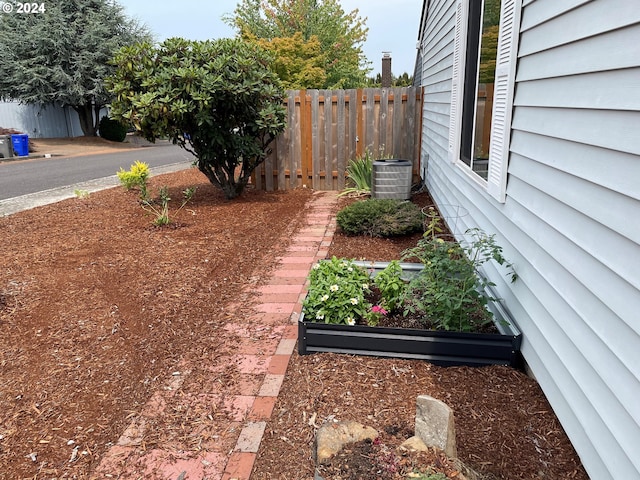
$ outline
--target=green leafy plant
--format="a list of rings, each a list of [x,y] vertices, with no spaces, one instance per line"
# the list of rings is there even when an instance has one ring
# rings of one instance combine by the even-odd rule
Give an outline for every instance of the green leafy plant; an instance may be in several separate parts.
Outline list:
[[[309,275],[309,289],[303,304],[303,311],[306,317],[312,321],[320,321],[325,323],[354,325],[357,319],[361,318],[368,313],[372,305],[365,300],[365,295],[369,290],[371,280],[367,271],[350,260],[338,259],[334,257],[330,260],[319,262],[313,267]]]
[[[424,237],[429,238],[435,238],[444,232],[444,229],[442,225],[443,221],[434,207],[432,206],[427,208],[426,212],[423,210],[427,220],[425,222],[424,233]]]
[[[405,316],[410,314],[419,316],[433,328],[466,332],[478,330],[492,321],[492,313],[485,308],[488,301],[497,299],[488,296],[483,293],[487,287],[495,285],[484,278],[480,270],[483,265],[491,260],[508,268],[512,283],[517,277],[512,265],[502,256],[502,248],[496,243],[494,235],[488,235],[479,229],[469,229],[466,234],[471,240],[463,246],[453,241],[447,241],[437,237],[425,237],[418,242],[417,246],[403,252],[403,259],[418,258],[426,267],[409,284],[403,294],[402,305]]]
[[[195,156],[195,164],[212,184],[223,191],[227,199],[235,198],[242,193],[256,167],[265,161],[272,149],[272,143],[285,127],[284,91],[278,78],[271,68],[273,56],[253,42],[228,38],[206,41],[194,41],[173,37],[159,44],[140,43],[122,48],[114,57],[115,73],[106,80],[107,88],[113,95],[110,112],[112,117],[131,125],[146,139],[152,141],[158,138],[167,138]]]
[[[408,474],[406,477],[407,480],[448,480],[446,475],[442,473],[438,472],[434,473],[428,471],[426,472],[416,472]]]
[[[111,119],[106,116],[103,116],[100,121],[99,126],[99,133],[101,137],[107,140],[118,142],[122,142],[125,140],[127,132],[127,127],[120,122],[116,120]]]
[[[130,170],[126,171],[122,168],[117,172],[118,178],[125,189],[130,190],[136,188],[140,189],[140,196],[144,201],[147,197],[147,180],[149,176],[149,165],[143,162],[137,161],[130,167]]]
[[[79,189],[75,189],[74,191],[74,195],[78,198],[81,199],[88,198],[90,195],[88,191],[86,190]]]
[[[419,208],[412,202],[390,199],[367,199],[350,204],[342,209],[336,216],[337,223],[346,235],[366,235],[384,237],[404,235],[423,230],[423,217]]]
[[[143,162],[136,161],[127,172],[121,168],[117,175],[122,185],[128,190],[136,188],[140,189],[140,203],[143,209],[155,216],[153,223],[157,226],[162,226],[170,223],[169,210],[170,199],[167,186],[160,187],[158,199],[154,199],[150,198],[147,185],[147,180],[149,176],[149,165]],[[193,197],[196,191],[196,187],[191,187],[182,191],[183,199],[180,206],[174,213],[178,213]]]
[[[159,199],[156,201],[146,198],[141,201],[142,208],[147,211],[155,215],[154,225],[159,226],[168,225],[171,221],[169,217],[169,203],[171,199],[169,195],[167,186],[162,186],[159,192]],[[173,213],[176,214],[192,199],[195,194],[196,188],[192,187],[182,191],[183,199],[179,208]]]
[[[406,282],[401,278],[402,270],[399,261],[395,260],[389,263],[387,267],[380,272],[375,276],[374,281],[380,292],[382,299],[382,305],[388,310],[393,310],[399,305],[406,287]]]
[[[349,164],[346,169],[349,186],[342,191],[339,196],[349,195],[354,196],[369,195],[371,191],[372,181],[372,176],[373,158],[368,149],[363,156],[350,160]]]

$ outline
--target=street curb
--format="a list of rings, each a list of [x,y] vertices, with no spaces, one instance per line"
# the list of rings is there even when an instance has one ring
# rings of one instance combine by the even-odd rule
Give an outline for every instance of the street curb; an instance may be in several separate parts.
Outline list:
[[[11,198],[0,201],[0,218],[29,209],[54,203],[76,196],[76,191],[80,191],[91,193],[120,185],[117,175],[111,176],[80,183],[73,185],[64,186]],[[150,171],[151,176],[174,172],[187,169],[192,166],[192,162],[179,162],[177,163],[151,168]]]

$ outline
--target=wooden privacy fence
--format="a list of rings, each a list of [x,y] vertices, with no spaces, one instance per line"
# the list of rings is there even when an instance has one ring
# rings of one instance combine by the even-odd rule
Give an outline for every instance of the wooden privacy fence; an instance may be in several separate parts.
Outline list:
[[[319,190],[342,190],[345,186],[345,172],[350,160],[363,155],[368,149],[377,159],[379,155],[412,161],[414,174],[419,173],[422,89],[414,87],[384,88],[342,90],[290,90],[285,103],[287,111],[287,128],[272,144],[272,153],[254,172],[255,187],[270,191],[290,189],[303,186]]]

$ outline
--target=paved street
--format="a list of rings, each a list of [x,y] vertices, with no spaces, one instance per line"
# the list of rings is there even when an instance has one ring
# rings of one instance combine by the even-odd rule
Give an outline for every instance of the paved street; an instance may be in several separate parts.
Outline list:
[[[0,163],[0,200],[93,180],[115,175],[120,168],[129,169],[130,165],[137,160],[145,162],[151,167],[156,167],[179,163],[191,162],[193,157],[182,149],[169,143],[161,143],[153,146],[138,148],[121,152],[116,150],[109,153],[83,156],[42,158],[4,162]]]
[[[83,156],[41,158],[4,162],[0,163],[0,217],[23,210],[73,197],[76,189],[92,192],[120,184],[115,173],[122,167],[127,171],[137,159],[150,165],[152,174],[164,173],[189,168],[193,160],[192,156],[180,148],[167,143],[130,150]]]

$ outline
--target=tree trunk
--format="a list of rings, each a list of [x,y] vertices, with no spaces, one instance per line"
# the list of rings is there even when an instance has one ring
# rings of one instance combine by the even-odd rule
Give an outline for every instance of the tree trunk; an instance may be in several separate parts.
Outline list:
[[[83,105],[73,106],[71,107],[77,112],[79,119],[80,125],[83,132],[84,136],[97,136],[97,125],[98,120],[94,120],[94,110],[93,106],[91,102]]]
[[[95,104],[93,105],[94,109],[94,129],[95,135],[99,135],[100,114],[101,108],[102,110],[102,105]]]
[[[222,190],[227,200],[235,199],[241,195],[248,182],[249,177],[241,177],[236,180],[232,168],[230,172],[219,166],[210,165],[202,161],[198,161],[197,164],[198,169],[206,176],[213,185]]]

